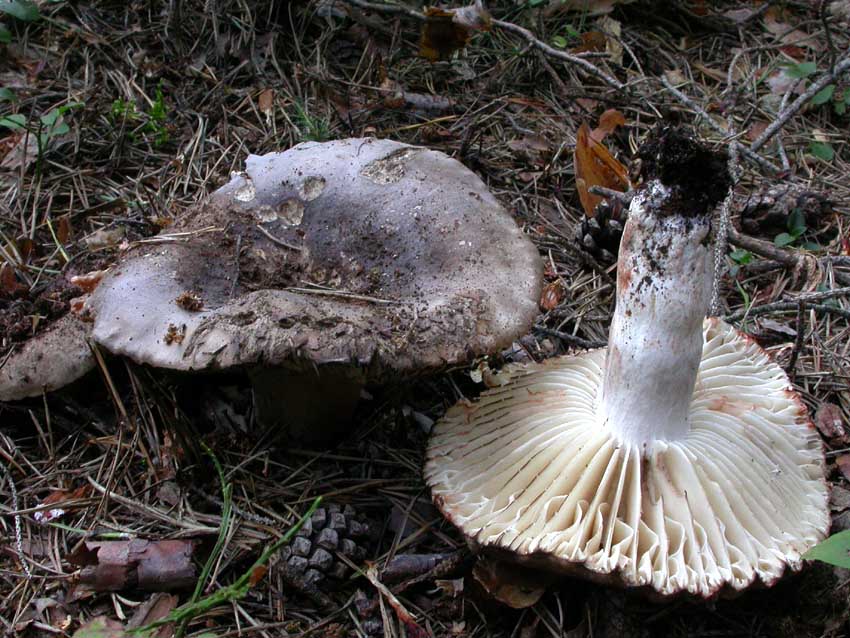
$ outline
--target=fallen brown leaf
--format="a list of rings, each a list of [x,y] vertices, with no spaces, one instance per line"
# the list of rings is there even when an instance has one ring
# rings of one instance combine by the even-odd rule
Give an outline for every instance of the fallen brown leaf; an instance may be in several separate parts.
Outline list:
[[[836,464],[842,474],[846,480],[850,481],[850,454],[844,454],[836,458]]]
[[[137,608],[126,626],[127,631],[140,628],[163,619],[176,607],[179,601],[176,595],[159,592],[154,594]],[[173,635],[174,629],[173,623],[168,623],[156,629],[150,634],[145,634],[150,638],[169,638]]]
[[[555,281],[546,285],[543,289],[539,304],[541,309],[548,312],[554,309],[560,304],[564,297],[564,289],[560,281]]]
[[[766,30],[770,33],[782,43],[789,46],[805,47],[813,51],[823,51],[824,45],[819,37],[807,33],[795,28],[785,20],[789,18],[787,13],[777,6],[771,6],[764,14],[763,22]]]
[[[33,514],[34,521],[43,524],[58,519],[74,507],[65,504],[68,502],[86,498],[91,492],[90,486],[84,485],[73,491],[63,490],[56,490],[50,494],[40,503],[40,507],[53,506],[49,509],[37,511]]]
[[[611,134],[619,126],[625,126],[626,122],[624,115],[616,109],[608,109],[600,115],[598,126],[591,132],[590,136],[593,141],[601,143],[607,135]]]
[[[589,193],[589,189],[593,186],[600,186],[624,192],[629,189],[629,180],[626,168],[610,154],[606,147],[592,139],[589,128],[586,124],[582,124],[578,131],[574,153],[574,167],[576,178],[576,186],[583,209],[588,217],[594,217],[596,206],[603,201],[603,197]]]
[[[424,13],[426,17],[420,36],[419,55],[433,62],[448,59],[457,51],[463,49],[469,41],[474,31],[489,30],[491,25],[492,19],[480,0],[476,0],[475,4],[457,9],[444,9],[433,7],[426,8]]]
[[[272,111],[273,107],[274,93],[273,89],[265,89],[258,95],[258,106],[260,111],[265,115],[269,115]]]
[[[124,638],[127,636],[121,623],[104,616],[99,616],[89,621],[83,625],[74,633],[72,638]]]
[[[846,434],[843,422],[843,418],[841,410],[838,406],[832,403],[823,403],[817,411],[815,418],[815,425],[824,437],[828,439],[844,439]]]
[[[550,579],[533,570],[527,569],[520,566],[486,557],[479,557],[473,570],[473,577],[481,586],[488,595],[503,604],[514,609],[522,609],[532,606],[543,596],[549,583]]]

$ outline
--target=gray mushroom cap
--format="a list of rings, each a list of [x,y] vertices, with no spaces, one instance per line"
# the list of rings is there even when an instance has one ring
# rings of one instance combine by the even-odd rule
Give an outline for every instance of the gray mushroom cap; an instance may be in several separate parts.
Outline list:
[[[94,367],[95,361],[88,344],[89,325],[84,323],[73,313],[69,313],[23,344],[20,349],[12,353],[0,366],[0,401],[14,401],[35,396],[64,387],[80,378]]]
[[[89,303],[95,317],[93,338],[111,351],[154,366],[183,370],[221,369],[237,366],[355,362],[368,369],[370,379],[438,367],[502,348],[529,328],[536,314],[543,268],[536,250],[474,172],[442,153],[387,140],[350,139],[324,143],[303,143],[285,152],[247,158],[247,169],[182,218],[169,233],[139,246],[99,284]]]

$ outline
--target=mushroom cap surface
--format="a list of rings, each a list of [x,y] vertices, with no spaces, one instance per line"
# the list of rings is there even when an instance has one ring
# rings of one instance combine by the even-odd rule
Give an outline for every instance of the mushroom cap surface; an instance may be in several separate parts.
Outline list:
[[[18,351],[12,353],[0,368],[0,401],[13,401],[35,396],[59,389],[77,380],[93,368],[96,363],[88,343],[90,325],[83,322],[74,313],[69,313],[24,343]]]
[[[683,592],[709,597],[722,589],[741,590],[757,580],[772,585],[788,567],[798,570],[804,552],[824,538],[830,524],[822,442],[783,370],[750,338],[716,318],[704,322],[705,341],[690,412],[690,431],[683,440],[655,441],[644,449],[619,443],[597,419],[598,394],[602,383],[605,349],[548,360],[540,364],[509,367],[501,373],[502,385],[485,391],[475,404],[456,404],[435,426],[424,471],[435,501],[448,519],[476,544],[548,568],[581,573],[593,579],[652,588],[663,596]]]
[[[152,365],[181,370],[221,369],[235,366],[355,363],[368,369],[369,379],[436,368],[501,348],[528,329],[536,315],[543,268],[535,247],[475,174],[443,153],[387,140],[349,139],[325,143],[302,143],[285,152],[247,158],[247,169],[178,221],[168,235],[140,245],[100,283],[88,304],[95,316],[93,338],[109,350]]]

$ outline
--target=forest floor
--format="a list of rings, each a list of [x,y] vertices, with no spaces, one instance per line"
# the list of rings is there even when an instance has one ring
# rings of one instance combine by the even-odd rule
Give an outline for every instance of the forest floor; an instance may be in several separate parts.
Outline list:
[[[481,176],[538,247],[548,266],[540,316],[532,332],[492,362],[541,359],[605,341],[613,305],[613,265],[602,249],[608,229],[590,229],[576,189],[573,156],[580,124],[596,127],[603,113],[614,108],[624,121],[602,142],[624,167],[653,126],[687,124],[712,145],[741,149],[740,174],[732,207],[733,225],[744,237],[732,242],[720,283],[721,313],[760,342],[792,377],[825,440],[835,531],[850,528],[850,440],[842,428],[850,413],[850,301],[840,294],[801,304],[798,295],[845,288],[850,277],[850,108],[849,74],[850,6],[847,2],[576,2],[583,10],[552,10],[545,0],[491,2],[492,29],[468,32],[469,43],[458,51],[455,30],[425,38],[440,60],[421,56],[422,8],[356,1],[76,2],[38,0],[37,11],[23,2],[2,3],[0,50],[0,364],[44,325],[68,311],[71,298],[81,293],[70,278],[107,267],[135,242],[159,232],[243,167],[246,155],[286,149],[303,141],[374,136],[427,146],[450,154]],[[129,588],[108,592],[101,574],[86,586],[79,565],[68,561],[93,543],[117,539],[188,540],[201,565],[223,526],[226,532],[200,596],[204,604],[184,627],[188,636],[410,636],[506,637],[722,636],[805,637],[849,635],[850,573],[817,563],[771,588],[749,591],[734,599],[653,601],[626,592],[573,580],[558,580],[511,609],[476,582],[463,538],[433,508],[421,472],[428,428],[459,398],[481,392],[464,367],[392,387],[371,388],[346,435],[327,449],[296,448],[253,423],[249,383],[238,374],[187,378],[104,356],[94,372],[64,391],[0,406],[0,629],[8,636],[121,636],[124,623],[143,625],[190,601],[193,584],[171,596]],[[370,530],[345,580],[316,588],[292,580],[274,555],[266,568],[251,569],[255,560],[320,496],[326,504],[351,505]],[[393,583],[385,569],[397,556],[444,554],[434,569],[411,569]],[[243,597],[215,597],[248,570],[251,585]],[[382,577],[414,620],[403,622],[378,583]],[[210,447],[233,491],[223,499],[214,464],[198,442]],[[91,620],[110,618],[109,632],[93,633]]]

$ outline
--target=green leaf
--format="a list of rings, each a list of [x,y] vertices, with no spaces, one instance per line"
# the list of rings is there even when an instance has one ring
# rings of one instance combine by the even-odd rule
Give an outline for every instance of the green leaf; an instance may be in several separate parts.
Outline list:
[[[812,142],[809,146],[809,152],[816,157],[825,161],[830,162],[834,157],[834,150],[828,143],[822,142]]]
[[[5,13],[22,21],[31,22],[40,19],[40,14],[37,5],[27,0],[0,0],[0,13]]]
[[[774,238],[774,244],[779,247],[784,247],[789,245],[793,243],[796,238],[788,233],[781,233]]]
[[[785,69],[785,73],[792,78],[799,78],[801,79],[809,76],[816,72],[817,68],[815,62],[805,62],[803,63],[788,65]]]
[[[733,261],[740,265],[744,265],[749,264],[752,260],[752,254],[748,251],[744,249],[739,248],[731,252],[730,256]]]
[[[802,555],[804,559],[817,560],[846,569],[850,569],[850,530],[846,530],[831,536]]]
[[[528,5],[528,6],[532,8],[537,7],[543,4],[547,1],[545,0],[529,0]]]
[[[788,217],[786,225],[789,233],[797,237],[803,234],[806,230],[806,224],[805,215],[802,210],[798,208],[794,208]]]
[[[553,46],[560,48],[566,48],[567,44],[567,40],[562,36],[554,36],[551,41]]]
[[[846,112],[846,108],[847,104],[844,100],[833,101],[833,109],[837,115],[842,115]]]
[[[11,101],[15,101],[16,97],[14,93],[9,89],[4,87],[0,87],[0,101],[6,100]]]
[[[6,44],[11,42],[11,33],[4,25],[0,24],[0,44]]]
[[[820,105],[825,103],[832,99],[834,93],[836,88],[834,84],[830,84],[825,87],[813,96],[810,104],[816,105]]]
[[[27,120],[25,116],[21,114],[13,114],[0,118],[0,126],[15,130],[19,130],[25,128],[27,123]]]
[[[823,250],[823,247],[816,242],[808,241],[803,243],[801,247],[806,250],[811,251],[818,251]]]

